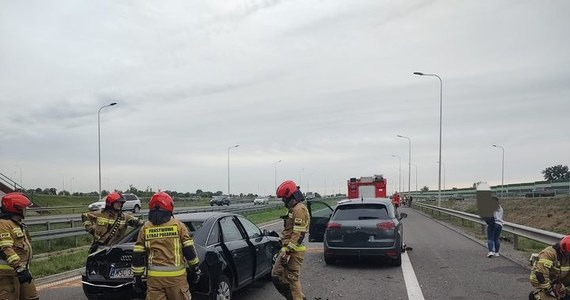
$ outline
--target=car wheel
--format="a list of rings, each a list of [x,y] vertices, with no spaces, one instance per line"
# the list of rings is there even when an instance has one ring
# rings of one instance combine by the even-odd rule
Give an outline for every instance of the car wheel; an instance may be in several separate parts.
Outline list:
[[[397,258],[391,260],[391,265],[394,266],[401,266],[402,262],[401,253],[399,253]]]
[[[330,265],[332,265],[336,263],[336,259],[331,257],[324,256],[324,258],[325,264]]]
[[[140,206],[139,205],[135,205],[135,207],[133,209],[133,213],[138,213],[140,210]]]
[[[224,275],[223,274],[220,278],[217,289],[216,290],[216,299],[219,300],[231,300],[232,298],[232,285],[230,280]]]

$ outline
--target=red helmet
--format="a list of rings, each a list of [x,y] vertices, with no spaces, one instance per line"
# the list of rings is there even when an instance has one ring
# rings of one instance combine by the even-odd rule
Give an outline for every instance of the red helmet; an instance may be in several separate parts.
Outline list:
[[[568,236],[563,237],[559,243],[561,251],[565,253],[569,253],[570,251],[570,235]]]
[[[156,192],[151,198],[149,202],[149,209],[151,210],[156,209],[160,209],[168,211],[172,213],[173,211],[174,205],[173,200],[171,196],[164,192]]]
[[[286,199],[291,197],[296,190],[297,192],[297,185],[294,181],[288,180],[280,184],[276,192],[278,198],[282,198]]]
[[[24,209],[32,204],[30,200],[23,194],[18,192],[13,192],[7,194],[2,197],[1,207],[3,212],[8,213],[22,214]]]
[[[106,207],[112,207],[113,203],[117,202],[118,201],[122,203],[126,202],[121,193],[116,192],[112,192],[108,194],[105,201]]]

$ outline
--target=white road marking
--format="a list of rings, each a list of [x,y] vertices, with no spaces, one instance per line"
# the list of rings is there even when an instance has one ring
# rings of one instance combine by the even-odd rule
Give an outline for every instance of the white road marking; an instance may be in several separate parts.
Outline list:
[[[408,299],[413,300],[424,300],[424,297],[417,279],[407,252],[402,253],[402,264],[401,266],[404,278],[406,288],[408,296]]]

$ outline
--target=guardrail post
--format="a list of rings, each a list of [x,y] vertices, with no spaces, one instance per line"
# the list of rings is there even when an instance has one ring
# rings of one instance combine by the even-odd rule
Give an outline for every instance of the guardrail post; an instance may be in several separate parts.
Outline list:
[[[74,236],[74,241],[75,247],[78,247],[78,243],[77,236]],[[74,221],[72,220],[70,220],[70,228],[74,228]]]
[[[51,230],[51,226],[49,221],[47,221],[46,224],[46,229],[47,231]],[[48,240],[48,247],[47,251],[50,252],[51,250],[51,240]]]
[[[515,234],[513,234],[513,246],[515,250],[519,250],[519,240],[518,238],[519,236]]]

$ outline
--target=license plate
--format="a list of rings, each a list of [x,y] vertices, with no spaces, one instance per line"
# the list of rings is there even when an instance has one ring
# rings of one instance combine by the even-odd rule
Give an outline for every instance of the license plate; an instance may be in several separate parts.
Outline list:
[[[125,268],[111,268],[109,277],[112,279],[125,278],[132,278],[133,276],[132,269],[129,267]]]

